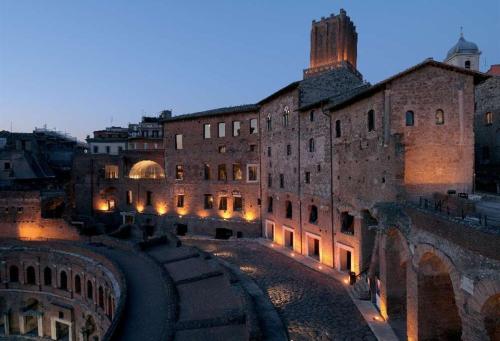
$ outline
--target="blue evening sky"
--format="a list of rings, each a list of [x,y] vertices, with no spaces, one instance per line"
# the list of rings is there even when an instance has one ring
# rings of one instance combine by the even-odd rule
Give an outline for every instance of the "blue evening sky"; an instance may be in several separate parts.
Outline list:
[[[399,0],[372,1],[296,0],[246,0],[118,1],[105,0],[73,1],[47,1],[0,0],[0,130],[28,131],[44,125],[67,132],[81,139],[96,129],[139,121],[142,114],[156,114],[164,109],[172,109],[175,115],[219,107],[256,102],[290,82],[300,79],[309,61],[309,38],[311,21],[344,8],[358,28],[358,68],[367,80],[374,83],[430,57],[442,61],[448,49],[458,40],[461,25],[466,39],[476,42],[482,51],[481,69],[486,70],[490,64],[500,63],[500,0],[403,1]]]

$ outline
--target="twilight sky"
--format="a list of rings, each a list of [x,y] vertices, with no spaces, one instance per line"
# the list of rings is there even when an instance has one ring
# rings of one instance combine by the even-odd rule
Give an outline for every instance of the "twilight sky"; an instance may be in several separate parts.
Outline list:
[[[292,81],[300,79],[309,62],[309,38],[311,21],[344,8],[358,28],[358,69],[370,83],[374,83],[430,57],[441,61],[458,39],[461,25],[466,39],[477,43],[481,51],[481,70],[487,70],[490,64],[500,63],[500,0],[401,1],[397,0],[372,1],[350,0],[234,0],[130,1],[96,0],[82,1],[50,0],[44,1],[0,0],[0,130],[28,131],[44,125],[69,133],[82,139],[93,131],[111,125],[124,125],[139,121],[143,114],[154,115],[164,109],[172,109],[175,115],[219,107],[256,102]]]

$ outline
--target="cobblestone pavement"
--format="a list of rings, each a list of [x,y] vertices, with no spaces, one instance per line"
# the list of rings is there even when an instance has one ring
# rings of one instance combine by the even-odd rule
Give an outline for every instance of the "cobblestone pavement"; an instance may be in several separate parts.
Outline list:
[[[262,290],[268,294],[272,302],[277,309],[288,330],[290,340],[377,340],[345,290],[342,284],[287,257],[253,241],[223,241],[192,239],[185,239],[184,243],[198,247],[238,266],[253,279]]]

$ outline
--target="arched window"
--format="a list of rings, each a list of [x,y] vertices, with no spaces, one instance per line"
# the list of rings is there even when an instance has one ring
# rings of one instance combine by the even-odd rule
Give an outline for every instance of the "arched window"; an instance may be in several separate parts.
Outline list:
[[[406,126],[414,126],[414,112],[412,111],[407,111],[405,117]]]
[[[309,118],[311,122],[313,122],[315,118],[315,112],[313,109],[309,114]]]
[[[104,291],[102,287],[103,286],[99,286],[98,293],[98,303],[101,308],[104,309]]]
[[[35,269],[33,266],[29,266],[26,270],[26,283],[31,285],[35,285],[36,283],[36,278]]]
[[[60,274],[60,289],[65,290],[67,290],[68,289],[67,284],[67,275],[65,271],[61,271]]]
[[[368,131],[374,131],[375,129],[375,114],[374,110],[369,110],[367,114]]]
[[[492,125],[493,123],[493,116],[492,112],[489,112],[485,113],[484,119],[485,125]]]
[[[340,120],[336,120],[335,125],[335,130],[336,136],[337,138],[341,137],[341,122]]]
[[[80,294],[81,294],[81,279],[79,275],[75,275],[74,282],[75,293]]]
[[[19,282],[19,271],[17,266],[13,265],[9,267],[9,281],[12,282]]]
[[[286,209],[286,218],[291,219],[292,219],[292,205],[291,201],[287,200],[285,203]]]
[[[50,267],[45,267],[44,272],[44,285],[48,286],[52,285],[52,271]]]
[[[271,131],[272,129],[272,123],[270,114],[268,114],[266,118],[266,121],[267,131]]]
[[[284,108],[283,117],[283,126],[286,127],[289,125],[289,108],[287,107]]]
[[[465,61],[464,65],[465,69],[470,69],[471,67],[471,63],[468,59],[467,61]]]
[[[444,111],[440,109],[437,109],[435,115],[435,121],[436,125],[443,125],[444,123]]]
[[[93,286],[91,281],[89,279],[87,282],[87,298],[92,301],[93,299]]]
[[[309,219],[309,222],[313,224],[317,224],[318,220],[318,211],[317,206],[313,205],[311,207]]]
[[[310,139],[309,140],[309,152],[314,152],[315,150],[315,142],[313,138],[312,138]]]
[[[134,164],[129,173],[129,178],[134,179],[158,179],[165,178],[165,174],[163,169],[157,162],[149,160],[144,160]]]

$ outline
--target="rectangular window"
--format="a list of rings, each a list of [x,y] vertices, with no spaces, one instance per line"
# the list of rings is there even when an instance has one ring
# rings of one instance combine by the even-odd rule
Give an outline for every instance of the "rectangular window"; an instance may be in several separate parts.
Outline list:
[[[218,180],[221,181],[227,181],[227,174],[226,165],[224,164],[220,164],[222,165],[218,165]]]
[[[286,155],[289,156],[291,155],[291,146],[289,143],[286,147]]]
[[[279,175],[280,183],[280,188],[284,188],[284,175],[282,174]]]
[[[238,180],[242,180],[243,177],[242,172],[241,165],[239,164],[233,164],[233,180],[238,181]]]
[[[11,168],[11,163],[9,162],[5,162],[4,165],[4,170],[10,170]]]
[[[250,134],[257,134],[258,132],[258,126],[257,122],[258,122],[256,118],[255,119],[251,119],[250,122]]]
[[[254,152],[258,149],[255,147],[258,147],[254,144],[250,144],[249,146],[249,150],[250,152]]]
[[[310,183],[310,172],[305,172],[305,183],[308,184]]]
[[[314,110],[312,110],[309,115],[309,118],[311,122],[313,122],[315,117],[315,113]]]
[[[271,157],[272,153],[272,150],[270,146],[267,148],[267,156],[270,157]]]
[[[286,214],[285,214],[287,219],[292,219],[293,213],[292,202],[288,200],[285,203]]]
[[[335,130],[336,136],[337,138],[341,137],[341,122],[340,120],[336,120],[335,125]]]
[[[159,132],[157,130],[153,130],[152,133],[152,137],[157,138],[159,137]]]
[[[146,141],[144,144],[144,148],[142,149],[147,150],[148,148],[148,144]]]
[[[233,136],[240,136],[240,134],[241,122],[239,121],[233,121]]]
[[[123,148],[124,147],[120,146],[118,148],[118,153],[122,153],[123,152]]]
[[[267,131],[271,131],[272,129],[272,123],[270,115],[268,113],[267,119],[266,117],[266,121]]]
[[[267,211],[268,213],[272,213],[273,211],[273,198],[274,197],[270,196],[268,198],[268,204]]]
[[[181,134],[176,134],[175,137],[175,149],[178,150],[182,150],[183,148],[183,135]]]
[[[272,186],[272,175],[270,172],[268,175],[268,187],[271,188]]]
[[[205,194],[204,197],[204,209],[212,209],[213,207],[213,201],[214,203],[213,195],[211,194]]]
[[[204,124],[203,133],[204,139],[210,139],[211,137],[211,125],[209,124]]]
[[[218,148],[218,152],[222,154],[225,153],[226,153],[226,147],[224,144],[223,146],[219,146]]]
[[[153,193],[150,191],[146,191],[146,206],[151,206],[152,204],[152,199]]]
[[[118,179],[118,166],[114,165],[105,165],[105,178],[108,179]]]
[[[181,165],[176,165],[175,178],[177,180],[183,180],[184,175],[183,166]]]
[[[241,212],[243,208],[243,200],[241,196],[237,196],[233,197],[233,211],[237,212]]]
[[[219,138],[224,137],[225,137],[225,124],[224,122],[220,122],[219,124],[218,122],[218,136]]]
[[[179,194],[178,196],[177,194],[177,207],[179,208],[183,208],[184,206],[184,196],[183,194]]]
[[[109,154],[110,154],[110,146],[106,146],[106,153]]]
[[[226,211],[227,211],[227,198],[226,196],[222,196],[221,198],[220,196],[219,206],[219,210]]]
[[[247,182],[257,182],[258,180],[258,165],[253,164],[249,164],[248,166],[247,164]]]
[[[97,154],[99,150],[98,146],[93,146],[93,153],[96,154]]]
[[[130,205],[133,203],[133,192],[131,190],[127,190],[126,195],[126,202],[129,206]]]
[[[208,163],[205,163],[204,166],[204,180],[210,180],[211,175],[210,166]]]
[[[354,235],[354,216],[351,215],[347,212],[342,212],[341,215],[341,232],[347,234]]]

